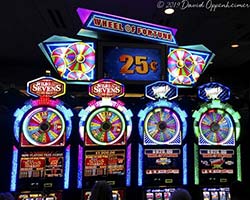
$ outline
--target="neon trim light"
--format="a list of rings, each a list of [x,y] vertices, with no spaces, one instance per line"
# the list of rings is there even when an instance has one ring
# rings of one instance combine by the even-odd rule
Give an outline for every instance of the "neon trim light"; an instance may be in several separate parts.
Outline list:
[[[238,181],[242,181],[242,170],[241,155],[241,146],[240,144],[237,148],[237,152],[236,150],[237,154],[237,179]]]
[[[199,175],[199,169],[200,171],[199,166],[199,160],[198,155],[199,157],[198,152],[198,145],[194,144],[194,183],[195,185],[199,185],[199,178],[200,180]]]
[[[138,186],[142,186],[143,176],[143,148],[141,144],[138,144]]]
[[[82,188],[83,172],[83,147],[79,145],[78,148],[78,165],[77,180],[77,187],[78,189]]]
[[[19,108],[15,111],[14,116],[16,118],[14,124],[14,136],[17,142],[19,142],[20,136],[19,137],[20,132],[21,122],[23,117],[26,112],[32,108],[32,104],[27,102],[26,101],[26,105],[24,105],[20,110]]]
[[[18,150],[14,145],[13,148],[12,163],[11,179],[10,187],[10,191],[16,191],[16,186],[17,176],[18,160]]]
[[[68,145],[65,150],[65,163],[64,178],[64,189],[68,189],[69,187],[69,183],[70,167],[70,145]]]
[[[183,146],[183,169],[182,167],[183,171],[183,185],[187,185],[188,177],[188,172],[187,168],[188,170],[187,162],[188,158],[187,160],[187,144],[186,144],[184,145]]]
[[[130,186],[131,184],[131,161],[132,163],[131,158],[131,150],[132,146],[130,143],[127,147],[126,152],[126,157],[127,155],[126,160],[126,186]]]

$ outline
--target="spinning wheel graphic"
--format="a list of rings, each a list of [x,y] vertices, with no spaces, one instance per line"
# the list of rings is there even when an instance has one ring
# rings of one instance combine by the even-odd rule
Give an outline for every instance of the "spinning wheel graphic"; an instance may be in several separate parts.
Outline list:
[[[56,48],[56,49],[52,51],[51,56],[53,62],[56,67],[57,70],[60,76],[63,77],[64,72],[65,74],[66,69],[65,60],[64,62],[66,48],[64,47],[60,47],[62,48]]]
[[[192,54],[186,50],[184,49],[174,49],[168,56],[168,70],[169,72],[173,77],[182,76],[186,77],[191,75],[192,72],[193,62]]]
[[[205,61],[201,56],[193,55],[194,66],[192,74],[193,78],[197,81],[197,80],[202,72],[203,72],[203,70],[205,66]]]
[[[199,124],[199,128],[201,136],[206,141],[211,144],[223,144],[227,142],[233,135],[233,123],[231,118],[230,115],[223,110],[219,109],[211,109],[204,113],[203,113],[200,119]]]
[[[190,85],[196,82],[203,71],[206,63],[203,57],[197,55],[193,55],[188,51],[184,49],[176,49],[172,51],[171,51],[168,56],[168,69],[171,79],[170,77],[171,82],[175,84],[179,84]]]
[[[38,146],[49,146],[55,143],[63,136],[65,129],[65,125],[63,116],[56,110],[52,108],[48,107],[39,107],[30,112],[25,118],[23,122],[23,126],[22,127],[25,138],[32,144]]]
[[[83,73],[86,73],[92,70],[95,66],[95,50],[87,44],[82,42],[78,42],[71,45],[69,45],[65,53],[66,54],[65,59],[66,59],[66,63],[68,67],[71,71],[79,71]]]
[[[178,118],[176,113],[167,108],[162,107],[160,108],[156,108],[147,114],[147,115],[144,122],[144,128],[147,135],[150,139],[156,143],[161,144],[165,144],[173,141],[180,133],[180,122]]]
[[[72,44],[67,47],[62,47],[56,48],[53,52],[52,50],[51,57],[53,62],[56,67],[58,72],[61,76],[62,77],[68,80],[87,80],[89,79],[87,75],[85,74],[87,73],[94,69],[95,65],[95,51],[92,47],[87,44],[83,42],[77,42]]]
[[[125,131],[125,126],[126,126],[124,117],[123,116],[119,111],[111,107],[101,107],[97,109],[92,113],[91,113],[86,123],[87,133],[91,140],[95,143],[101,145],[108,145],[116,143],[123,135]]]

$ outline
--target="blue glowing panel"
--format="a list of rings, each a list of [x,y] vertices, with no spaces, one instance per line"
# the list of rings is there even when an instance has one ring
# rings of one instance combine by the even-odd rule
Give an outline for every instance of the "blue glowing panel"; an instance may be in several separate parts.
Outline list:
[[[163,67],[162,66],[162,48],[153,48],[148,46],[142,47],[135,45],[133,47],[118,44],[116,45],[103,46],[103,66],[104,76],[108,78],[114,79],[120,81],[152,81],[161,80],[163,72],[162,71]]]
[[[198,95],[202,100],[207,101],[215,99],[220,99],[218,100],[224,101],[228,100],[230,97],[230,89],[227,87],[219,83],[215,82],[212,82],[208,83],[198,87]]]
[[[146,84],[145,91],[145,96],[153,100],[160,99],[164,99],[171,100],[177,97],[178,95],[178,89],[176,86],[172,85],[165,81],[158,81],[151,84],[147,85]]]

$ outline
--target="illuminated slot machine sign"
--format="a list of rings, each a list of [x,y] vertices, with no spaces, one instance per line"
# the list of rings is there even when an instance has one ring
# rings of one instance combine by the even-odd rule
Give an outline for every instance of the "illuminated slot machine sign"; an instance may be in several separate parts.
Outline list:
[[[23,107],[16,110],[14,114],[15,118],[14,127],[14,135],[17,145],[13,147],[12,174],[10,191],[17,191],[22,199],[40,199],[44,197],[45,199],[60,199],[58,192],[54,193],[53,191],[60,191],[64,189],[68,189],[69,185],[70,155],[70,144],[67,142],[71,134],[72,126],[71,118],[73,115],[72,111],[64,106],[64,103],[56,98],[66,93],[65,92],[65,83],[51,77],[44,76],[27,83],[27,93],[38,98],[27,101]],[[49,190],[52,196],[46,198],[38,191],[42,191],[45,189]]]
[[[142,186],[144,191],[144,199],[169,199],[169,197],[176,187],[187,184],[187,146],[183,141],[186,135],[187,129],[187,124],[186,120],[187,114],[179,107],[177,103],[169,101],[179,96],[178,95],[177,87],[170,84],[164,81],[158,81],[146,86],[145,91],[146,97],[157,101],[152,101],[147,104],[145,109],[140,110],[138,117],[140,118],[138,126],[140,137],[143,145],[139,144],[138,159],[138,186]]]
[[[232,108],[232,106],[227,103],[222,103],[230,99],[230,89],[222,84],[214,82],[202,85],[198,89],[198,96],[207,103],[200,105],[200,109],[195,111],[192,116],[194,120],[193,126],[197,141],[194,145],[194,160],[195,166],[194,179],[194,183],[203,187],[203,199],[229,199],[228,195],[224,198],[214,198],[215,194],[220,197],[220,191],[225,190],[229,192],[229,186],[233,181],[237,180],[241,181],[241,145],[237,142],[240,136],[240,114]],[[209,198],[204,196],[209,193]]]
[[[110,33],[113,35],[127,36],[131,37],[145,40],[163,44],[167,45],[171,44],[172,45],[176,45],[175,35],[177,31],[177,29],[165,26],[160,25],[127,18],[119,16],[109,14],[83,8],[77,8],[77,12],[80,19],[82,23],[83,28],[78,32],[78,35],[86,37],[86,33],[90,35],[91,34],[93,38],[96,34],[98,38],[98,33]]]
[[[128,141],[130,137],[132,129],[132,122],[131,120],[132,114],[131,110],[125,108],[124,103],[118,100],[114,100],[112,99],[120,97],[125,94],[125,90],[122,84],[110,79],[101,79],[89,85],[89,95],[98,98],[98,100],[93,100],[88,103],[88,107],[86,109],[82,109],[79,113],[80,120],[79,123],[79,129],[80,137],[83,143],[82,145],[79,145],[78,160],[78,188],[84,188],[86,191],[85,197],[87,200],[88,192],[97,180],[105,180],[109,182],[114,190],[118,190],[118,193],[112,193],[119,199],[123,199],[125,195],[125,187],[131,185],[131,145]]]
[[[95,64],[96,62],[95,43],[94,41],[83,41],[76,39],[60,36],[55,35],[40,43],[39,46],[42,51],[55,70],[59,75],[61,79],[69,84],[88,84],[96,79],[96,69]]]

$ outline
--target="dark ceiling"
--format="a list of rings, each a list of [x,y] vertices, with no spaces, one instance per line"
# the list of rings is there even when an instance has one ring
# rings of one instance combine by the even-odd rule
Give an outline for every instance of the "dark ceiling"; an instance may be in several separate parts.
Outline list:
[[[133,1],[105,0],[107,1],[93,0],[89,1],[85,0],[29,0],[21,1],[16,0],[12,1],[5,1],[0,13],[1,21],[1,49],[0,58],[1,62],[0,83],[2,88],[13,86],[18,88],[25,89],[26,82],[43,75],[46,69],[53,69],[38,46],[38,44],[53,35],[60,35],[79,39],[77,33],[81,27],[81,23],[76,11],[78,7],[99,11],[130,18],[162,25],[177,28],[176,39],[179,45],[184,45],[203,44],[215,54],[213,62],[206,70],[203,76],[204,82],[212,80],[220,82],[230,86],[235,93],[240,92],[240,95],[249,95],[249,80],[247,71],[250,64],[250,3],[233,0],[226,1],[222,0],[217,1],[207,0],[176,0],[178,5],[174,14],[170,16],[163,14],[163,8],[175,1],[163,0],[141,0]],[[239,43],[241,47],[233,49],[229,46],[235,42]],[[218,7],[213,11],[211,5],[216,6],[227,6],[227,8]],[[200,7],[196,8],[199,3]]]

